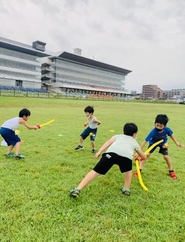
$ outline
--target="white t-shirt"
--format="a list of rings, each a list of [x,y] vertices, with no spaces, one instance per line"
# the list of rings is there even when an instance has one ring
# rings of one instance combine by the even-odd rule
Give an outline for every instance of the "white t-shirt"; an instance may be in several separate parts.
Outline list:
[[[126,135],[122,134],[118,135],[116,135],[111,138],[114,138],[115,140],[107,150],[105,153],[107,153],[111,152],[115,153],[120,156],[125,157],[126,157],[132,160],[134,151],[138,150],[140,147],[136,140],[131,136]]]
[[[94,119],[96,119],[95,115],[94,117],[91,118],[93,119],[88,119],[89,127],[92,129],[96,129],[98,125],[98,124],[93,122]]]
[[[20,117],[16,117],[11,119],[10,119],[4,122],[1,127],[7,128],[13,130],[19,126],[20,125],[18,121],[19,121]]]

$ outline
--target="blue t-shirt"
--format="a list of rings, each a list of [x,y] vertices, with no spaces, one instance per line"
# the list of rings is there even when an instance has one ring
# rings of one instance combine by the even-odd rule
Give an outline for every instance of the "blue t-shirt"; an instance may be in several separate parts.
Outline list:
[[[149,142],[149,145],[151,145],[162,139],[165,141],[163,142],[158,145],[161,146],[165,143],[167,142],[168,138],[167,136],[172,136],[173,132],[169,127],[165,127],[162,132],[160,132],[155,128],[151,131],[145,139],[145,141]]]

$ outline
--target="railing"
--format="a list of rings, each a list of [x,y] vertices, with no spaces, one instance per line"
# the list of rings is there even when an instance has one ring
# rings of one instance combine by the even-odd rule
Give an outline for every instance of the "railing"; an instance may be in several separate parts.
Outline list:
[[[24,97],[43,98],[51,98],[60,99],[79,100],[85,100],[102,101],[121,102],[134,102],[153,103],[171,103],[175,104],[176,102],[168,100],[150,100],[132,99],[116,97],[113,98],[109,96],[105,97],[96,97],[89,96],[75,95],[60,93],[53,93],[33,92],[26,91],[12,90],[6,90],[0,89],[0,96]]]

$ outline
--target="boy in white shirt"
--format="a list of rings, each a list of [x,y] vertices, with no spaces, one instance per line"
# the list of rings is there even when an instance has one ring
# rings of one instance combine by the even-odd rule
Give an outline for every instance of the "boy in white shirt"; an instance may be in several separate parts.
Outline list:
[[[6,154],[7,157],[13,157],[21,159],[25,158],[24,156],[19,153],[21,144],[21,139],[16,135],[14,130],[21,124],[22,124],[29,129],[35,129],[33,130],[39,129],[39,126],[30,126],[27,122],[31,114],[31,112],[27,109],[23,109],[19,112],[19,116],[8,120],[3,123],[0,130],[0,133],[3,138],[6,142],[8,146],[8,150]],[[15,154],[12,153],[12,151],[15,146]]]
[[[87,174],[77,187],[70,191],[70,195],[73,197],[79,196],[81,190],[89,183],[94,179],[100,175],[105,175],[114,164],[116,164],[119,166],[121,173],[125,173],[125,181],[124,186],[121,190],[124,195],[130,196],[130,187],[132,176],[132,161],[134,150],[144,159],[147,158],[140,148],[136,140],[138,128],[137,128],[136,124],[132,123],[126,123],[123,129],[123,134],[113,136],[113,137],[106,142],[104,144],[100,149],[95,155],[95,158],[98,158],[105,149],[108,148],[106,152],[102,156],[102,157],[95,167]]]

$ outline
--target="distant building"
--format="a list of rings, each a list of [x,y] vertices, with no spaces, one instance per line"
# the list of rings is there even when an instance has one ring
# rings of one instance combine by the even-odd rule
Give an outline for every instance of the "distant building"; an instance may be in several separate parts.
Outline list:
[[[38,61],[38,58],[44,57],[49,55],[44,53],[45,49],[45,43],[40,41],[35,41],[32,46],[27,45],[14,41],[3,38],[0,37],[0,86],[14,86],[28,88],[41,88],[41,65]]]
[[[143,85],[142,89],[142,93],[143,99],[162,99],[163,97],[163,91],[156,85]]]
[[[185,95],[185,89],[173,89],[171,90],[165,90],[164,93],[165,99],[174,99],[175,97],[175,99],[180,97],[184,97]]]
[[[79,54],[74,54],[66,52],[61,53],[59,56],[51,56],[43,59],[42,70],[42,85],[49,90],[53,89],[57,92],[80,92],[86,94],[105,94],[118,95],[122,96],[130,93],[125,90],[125,76],[132,71],[118,67],[107,64],[87,58],[81,56],[81,51],[75,48],[75,53]]]
[[[125,76],[132,71],[125,69],[97,61],[93,59],[86,58],[81,56],[82,50],[78,48],[74,48],[74,54],[66,52],[62,52],[61,54],[56,56],[45,51],[45,47],[46,43],[39,41],[34,41],[32,46],[23,44],[18,42],[0,37],[0,86],[10,86],[24,88],[39,88],[43,87],[45,90],[59,92],[57,93],[66,92],[77,92],[95,94],[109,94],[117,96],[118,95],[123,96],[129,94],[129,92],[125,90]]]

